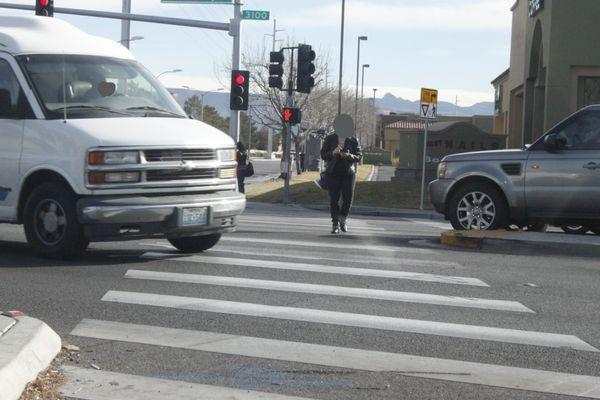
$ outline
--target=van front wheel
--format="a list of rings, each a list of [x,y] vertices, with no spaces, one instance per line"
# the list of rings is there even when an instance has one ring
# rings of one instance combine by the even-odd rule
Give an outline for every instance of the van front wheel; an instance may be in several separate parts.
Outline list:
[[[83,227],[77,219],[76,204],[76,198],[70,189],[63,184],[56,182],[44,183],[33,191],[26,202],[23,215],[24,228],[27,240],[32,247],[35,253],[43,257],[52,258],[68,258],[80,255],[85,251],[89,244],[84,234]]]
[[[183,252],[188,253],[194,253],[203,252],[215,246],[219,241],[221,237],[221,234],[214,234],[210,235],[193,237],[169,238],[168,240],[174,247]]]

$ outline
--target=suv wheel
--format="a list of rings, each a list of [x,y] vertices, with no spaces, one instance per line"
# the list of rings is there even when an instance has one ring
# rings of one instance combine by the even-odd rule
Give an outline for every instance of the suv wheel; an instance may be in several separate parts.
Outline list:
[[[590,226],[576,225],[564,225],[560,227],[565,233],[570,234],[585,234],[590,230]]]
[[[88,246],[89,242],[84,235],[83,227],[77,219],[76,204],[76,197],[69,188],[57,181],[43,184],[34,190],[26,201],[23,216],[24,228],[28,243],[32,246],[35,253],[41,256],[51,258],[68,258],[82,254]]]
[[[449,204],[449,215],[451,223],[454,229],[459,230],[494,230],[504,228],[508,222],[508,207],[502,193],[495,187],[489,184],[483,183],[481,184],[473,184],[467,185],[459,189],[451,198]]]
[[[221,234],[213,234],[213,235],[190,237],[174,238],[169,238],[168,240],[174,247],[183,252],[188,253],[192,253],[203,252],[215,246],[219,241],[221,237]]]

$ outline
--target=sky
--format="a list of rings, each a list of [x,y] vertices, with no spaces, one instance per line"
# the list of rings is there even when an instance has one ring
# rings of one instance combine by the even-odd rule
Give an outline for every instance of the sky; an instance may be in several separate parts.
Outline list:
[[[368,41],[361,44],[361,64],[370,64],[365,74],[365,93],[372,94],[372,88],[378,88],[377,98],[389,93],[412,100],[418,99],[420,87],[440,89],[440,100],[454,103],[457,97],[459,106],[468,106],[481,101],[493,101],[493,89],[490,82],[508,67],[510,51],[511,7],[515,0],[346,0],[346,21],[343,80],[345,85],[355,86],[358,36],[368,36]],[[144,36],[143,40],[131,42],[131,50],[138,59],[155,74],[180,68],[182,73],[162,75],[161,81],[169,87],[187,86],[201,90],[215,90],[226,82],[223,65],[231,63],[232,39],[227,32],[144,23],[132,22],[131,36]],[[270,47],[272,41],[273,19],[277,20],[279,39],[311,44],[320,58],[328,62],[331,81],[338,82],[340,42],[341,0],[244,0],[244,9],[271,11],[271,21],[243,21],[243,48],[248,51],[264,45]],[[234,13],[232,5],[202,4],[161,4],[159,0],[131,0],[133,13],[222,22],[228,22]],[[58,14],[57,18],[67,20],[86,32],[116,40],[120,39],[120,21]],[[122,0],[55,0],[55,7],[80,8],[120,12]],[[29,14],[33,13],[0,9],[1,14]],[[15,3],[33,5],[35,0],[6,0]]]

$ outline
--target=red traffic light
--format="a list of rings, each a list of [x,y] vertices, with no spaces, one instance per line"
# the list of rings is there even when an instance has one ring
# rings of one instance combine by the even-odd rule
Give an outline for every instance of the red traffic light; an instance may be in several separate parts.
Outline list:
[[[283,113],[283,117],[285,122],[290,122],[293,113],[291,109],[287,108],[285,108]]]
[[[46,7],[48,6],[49,0],[40,0],[40,2],[41,6]]]
[[[246,80],[244,76],[240,74],[236,76],[234,80],[236,84],[241,85],[243,85],[244,84]]]

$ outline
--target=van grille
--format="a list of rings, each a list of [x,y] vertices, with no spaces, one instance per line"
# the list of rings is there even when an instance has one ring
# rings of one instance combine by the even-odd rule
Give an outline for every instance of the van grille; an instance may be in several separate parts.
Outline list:
[[[216,150],[212,149],[161,149],[157,150],[145,150],[144,152],[145,158],[147,162],[173,162],[196,161],[216,160]]]
[[[146,182],[157,182],[172,181],[185,180],[208,179],[213,179],[217,178],[217,169],[195,169],[190,171],[180,170],[151,170],[146,172]]]
[[[515,176],[521,174],[521,167],[522,167],[520,163],[517,163],[513,164],[502,164],[501,166],[504,171],[507,175]]]

